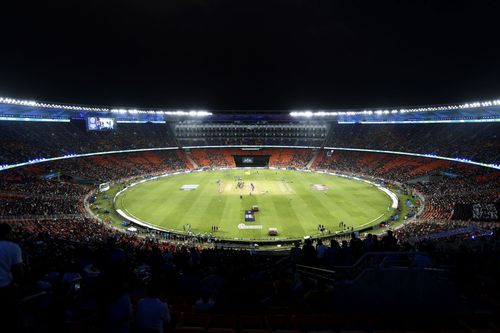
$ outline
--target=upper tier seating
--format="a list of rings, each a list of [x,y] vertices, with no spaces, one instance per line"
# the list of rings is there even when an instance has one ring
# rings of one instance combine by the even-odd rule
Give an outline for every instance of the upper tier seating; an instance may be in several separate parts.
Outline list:
[[[370,149],[419,153],[456,158],[466,158],[474,161],[499,164],[500,160],[500,123],[485,123],[443,124],[435,123],[432,124],[340,124],[333,127],[333,134],[327,145],[337,147]]]

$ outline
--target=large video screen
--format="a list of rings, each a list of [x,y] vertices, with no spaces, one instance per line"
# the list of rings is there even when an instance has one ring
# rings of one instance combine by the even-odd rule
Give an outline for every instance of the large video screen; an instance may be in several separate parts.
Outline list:
[[[89,117],[86,119],[87,129],[87,130],[92,131],[107,131],[114,130],[116,127],[116,120],[115,118],[93,117]]]

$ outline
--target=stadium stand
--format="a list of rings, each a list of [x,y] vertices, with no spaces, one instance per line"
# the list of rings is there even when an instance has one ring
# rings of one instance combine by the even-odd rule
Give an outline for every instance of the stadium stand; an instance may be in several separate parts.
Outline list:
[[[235,148],[229,149],[215,149],[195,149],[191,150],[191,154],[198,165],[204,167],[235,167],[234,156],[242,155],[247,156],[269,156],[269,167],[287,167],[304,168],[310,160],[312,156],[312,149],[278,148],[269,148],[257,150],[243,150]]]
[[[69,154],[132,149],[174,147],[179,143],[184,146],[229,145],[272,145],[321,147],[326,146],[408,152],[468,159],[479,162],[498,163],[500,156],[497,134],[500,130],[499,123],[433,124],[399,124],[395,125],[339,124],[329,127],[325,125],[297,125],[280,123],[273,125],[252,125],[249,131],[245,125],[192,124],[188,125],[181,123],[175,126],[175,136],[169,124],[148,123],[144,124],[120,123],[116,130],[111,132],[99,132],[87,131],[83,122],[74,121],[70,123],[31,122],[0,122],[0,129],[3,140],[0,156],[0,164],[12,164],[38,158],[63,156]],[[218,131],[216,126],[221,126],[225,130]],[[329,130],[333,134],[328,136]]]
[[[484,203],[498,203],[498,193],[500,174],[498,170],[483,168],[471,165],[438,160],[434,161],[424,158],[386,154],[337,151],[327,158],[325,151],[317,163],[315,167],[342,172],[375,177],[404,183],[414,179],[421,180],[413,183],[412,187],[426,196],[426,206],[421,218],[426,219],[451,219],[456,206],[461,204]]]
[[[132,149],[170,147],[175,146],[175,141],[168,125],[152,123],[140,124],[119,124],[116,131],[108,132],[87,131],[83,121],[74,121],[70,123],[33,122],[0,122],[0,133],[2,133],[2,148],[0,152],[0,164],[12,164],[27,161],[36,158],[56,157],[71,154]]]
[[[3,216],[14,216],[68,214],[78,214],[81,210],[82,196],[100,182],[128,179],[146,174],[150,175],[188,168],[177,151],[161,151],[86,157],[43,163],[0,173],[2,180],[0,191],[2,196],[1,209]],[[474,205],[498,205],[499,171],[456,162],[442,161],[428,163],[426,158],[402,157],[397,155],[338,151],[327,157],[324,151],[318,159],[316,167],[348,174],[363,175],[404,183],[417,179],[410,187],[425,195],[426,201],[425,209],[418,218],[422,220],[460,220],[458,208],[464,213],[466,204],[471,212]],[[311,150],[287,149],[266,149],[252,154],[271,154],[271,165],[304,167],[311,155]],[[229,164],[232,154],[242,153],[236,149],[210,149],[206,150],[193,150],[192,153],[200,166],[208,167],[235,166]],[[56,174],[53,179],[42,179],[39,175]],[[453,174],[452,178],[445,174]]]
[[[261,145],[294,146],[314,146],[321,147],[327,137],[329,126],[325,124],[312,123],[308,124],[294,123],[275,123],[259,122],[247,124],[235,123],[204,123],[192,121],[183,121],[175,124],[175,134],[182,146],[200,146],[223,145]]]
[[[498,217],[500,170],[458,162],[402,155],[323,149],[277,147],[243,151],[237,148],[181,148],[187,146],[258,144],[319,147],[334,146],[402,151],[471,158],[483,162],[498,163],[498,124],[452,124],[369,125],[275,124],[232,125],[184,121],[173,127],[168,124],[120,124],[115,132],[88,132],[81,123],[0,122],[0,164],[24,162],[34,158],[129,149],[171,147],[176,149],[110,154],[72,158],[29,165],[0,172],[0,242],[12,241],[22,248],[25,278],[15,277],[17,315],[0,319],[23,332],[74,331],[78,332],[127,331],[145,332],[141,323],[140,308],[144,301],[168,304],[169,313],[161,324],[174,332],[249,333],[290,332],[497,332],[500,294],[498,262],[500,249]],[[232,248],[232,244],[210,243],[189,236],[169,235],[144,228],[133,234],[96,220],[84,207],[84,199],[103,182],[130,181],[137,178],[194,168],[194,163],[203,168],[235,167],[234,155],[267,155],[271,167],[304,168],[311,162],[311,168],[368,177],[399,184],[403,190],[421,194],[425,199],[424,209],[415,219],[392,232],[386,231],[360,236],[356,234],[309,240],[279,253]],[[8,305],[6,299],[0,300],[3,309]]]
[[[457,158],[465,158],[475,161],[490,163],[497,163],[500,159],[500,146],[498,136],[500,132],[500,123],[487,123],[443,124],[438,123],[426,124],[340,124],[333,127],[334,134],[326,145],[328,146],[410,152]]]

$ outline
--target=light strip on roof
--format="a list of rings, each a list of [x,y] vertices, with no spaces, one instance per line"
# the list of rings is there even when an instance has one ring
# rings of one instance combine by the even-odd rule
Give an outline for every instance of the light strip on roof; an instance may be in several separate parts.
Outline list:
[[[79,111],[89,111],[104,112],[108,112],[109,110],[108,108],[90,107],[82,106],[68,105],[48,103],[39,102],[27,100],[23,100],[1,97],[0,98],[0,103],[5,104],[33,107],[50,108],[61,109]]]
[[[42,118],[38,118],[18,117],[6,117],[0,116],[0,121],[15,121],[34,122],[70,122],[70,119],[58,119]]]
[[[29,100],[24,100],[2,97],[0,97],[0,104],[4,104],[24,106],[31,107],[48,108],[78,111],[103,112],[137,114],[149,114],[166,115],[179,116],[202,117],[211,116],[213,113],[203,110],[189,110],[185,111],[181,110],[172,111],[154,110],[141,110],[133,108],[129,109],[120,108],[92,107],[72,105],[57,104],[40,102]]]
[[[431,123],[481,123],[500,122],[500,118],[493,118],[489,119],[474,119],[452,120],[427,120],[405,121],[362,121],[358,122],[352,121],[339,121],[338,124],[353,124],[357,123],[364,124],[408,124]]]
[[[165,124],[165,121],[151,121],[143,120],[145,121],[134,120],[130,121],[126,120],[117,120],[117,123],[154,123]]]
[[[314,111],[310,110],[298,111],[291,111],[289,116],[296,117],[303,117],[307,118],[346,115],[374,115],[391,114],[421,112],[444,111],[467,109],[470,109],[484,107],[500,106],[500,99],[496,100],[459,104],[423,107],[397,108],[380,109],[370,110],[349,110],[327,111]]]

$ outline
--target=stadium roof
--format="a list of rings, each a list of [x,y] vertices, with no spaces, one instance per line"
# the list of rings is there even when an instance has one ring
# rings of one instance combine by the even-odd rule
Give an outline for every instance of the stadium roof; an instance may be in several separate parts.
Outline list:
[[[0,97],[0,121],[16,120],[33,121],[49,121],[77,119],[82,119],[89,116],[102,116],[115,118],[120,122],[156,122],[175,121],[187,119],[207,119],[211,121],[282,121],[312,120],[317,119],[350,123],[361,122],[372,123],[407,122],[500,122],[500,99],[496,100],[455,104],[427,106],[393,107],[382,109],[372,109],[308,110],[284,112],[276,112],[272,110],[232,110],[232,112],[213,110],[148,109],[119,107],[91,106],[34,101]]]

